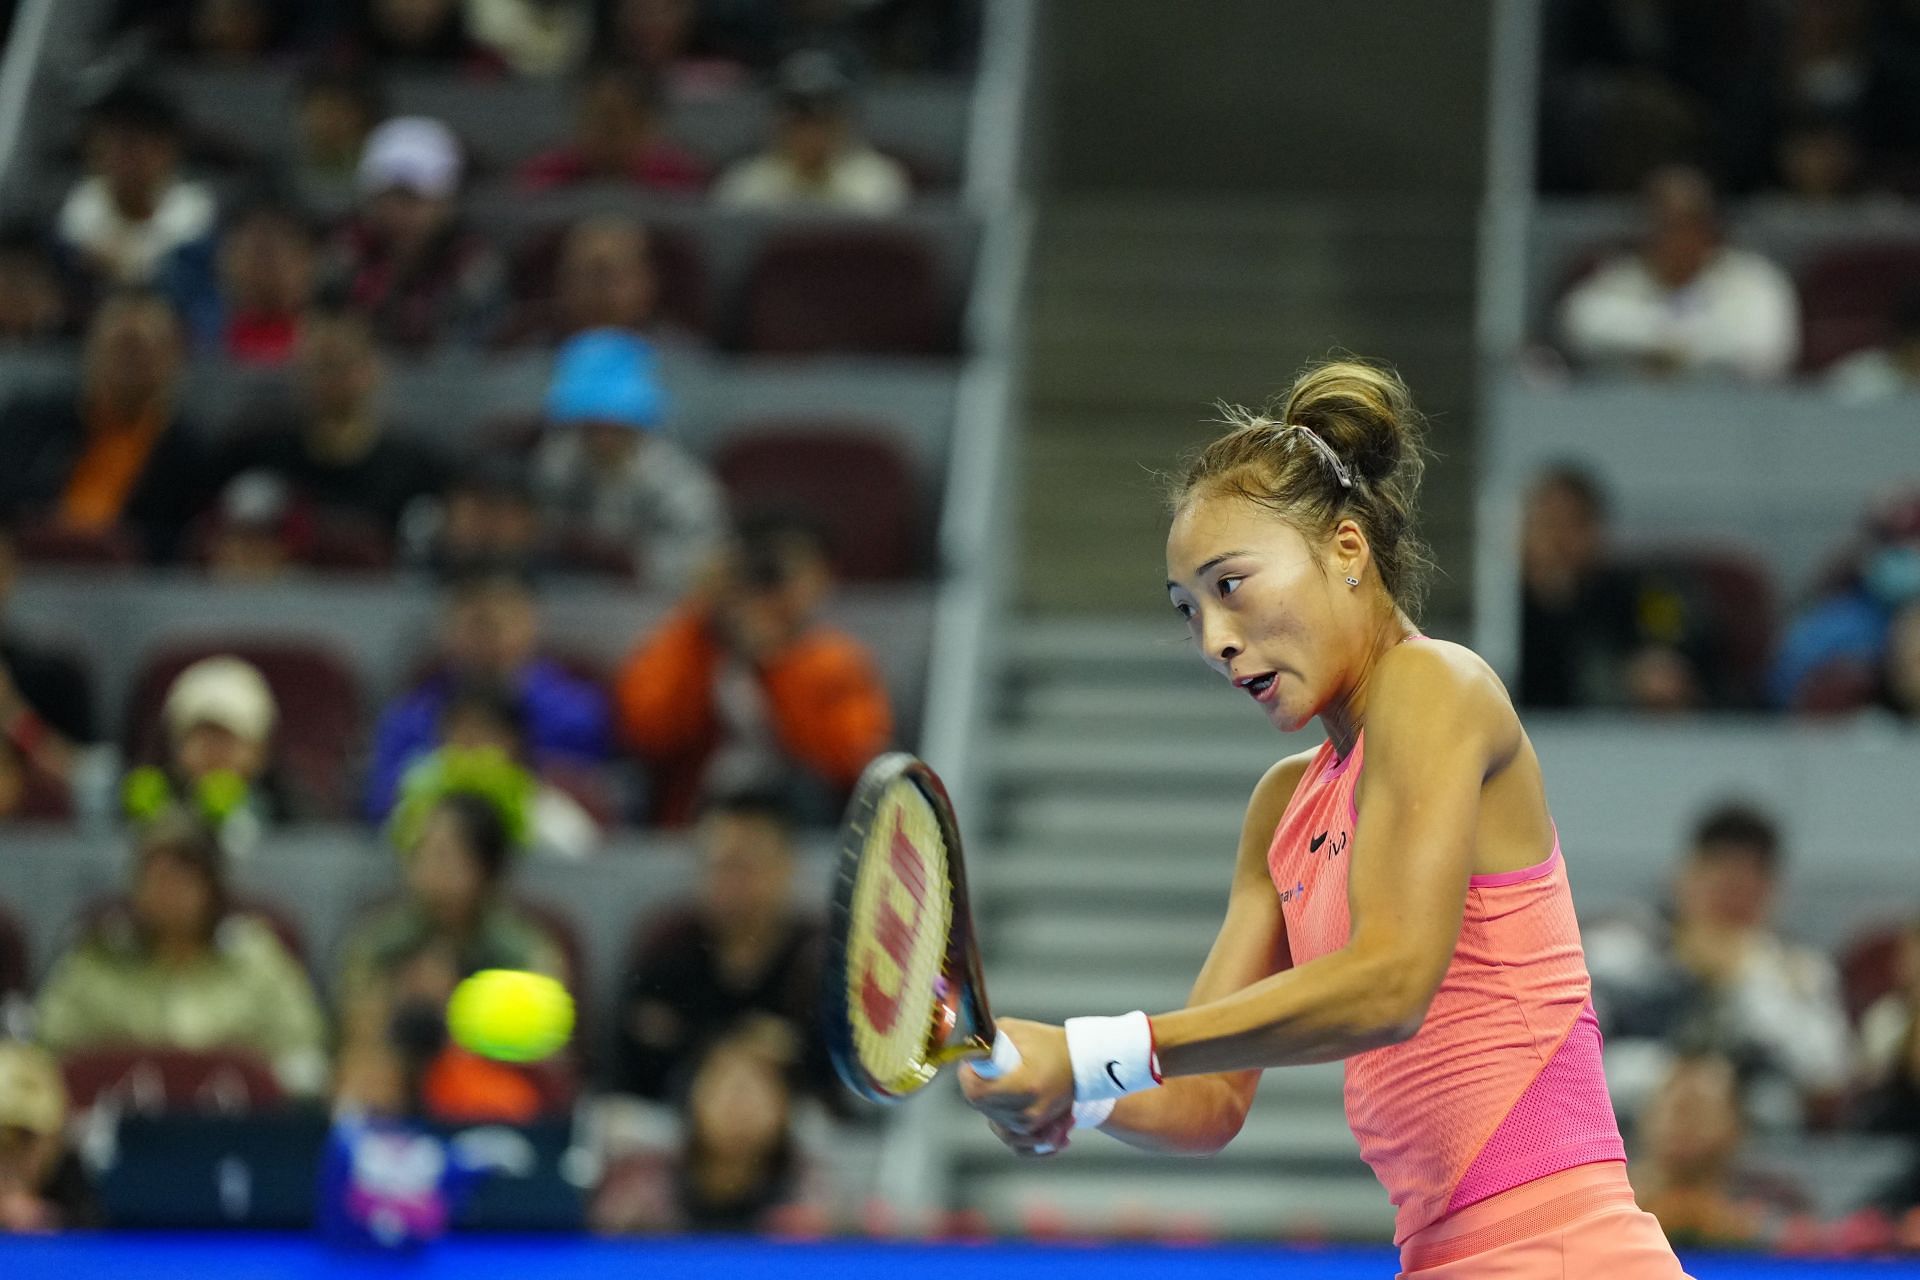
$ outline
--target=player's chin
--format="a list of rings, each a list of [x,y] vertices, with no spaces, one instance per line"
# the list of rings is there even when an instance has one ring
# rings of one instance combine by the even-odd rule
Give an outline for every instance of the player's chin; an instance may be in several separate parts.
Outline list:
[[[1283,733],[1291,734],[1304,728],[1312,721],[1314,714],[1313,709],[1277,699],[1272,705],[1262,708],[1271,725]]]

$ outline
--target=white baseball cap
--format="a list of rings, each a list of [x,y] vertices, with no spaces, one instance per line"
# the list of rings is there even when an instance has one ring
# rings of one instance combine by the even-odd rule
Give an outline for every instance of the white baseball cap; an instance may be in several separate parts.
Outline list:
[[[265,678],[256,667],[237,657],[224,655],[202,659],[183,670],[170,687],[162,712],[171,736],[178,738],[196,725],[210,723],[223,727],[245,741],[264,745],[271,736],[277,716],[277,705]]]
[[[448,198],[456,193],[461,179],[463,164],[459,142],[448,125],[429,117],[412,116],[390,119],[377,126],[367,138],[358,167],[357,182],[363,193],[374,194],[398,188],[429,198]]]

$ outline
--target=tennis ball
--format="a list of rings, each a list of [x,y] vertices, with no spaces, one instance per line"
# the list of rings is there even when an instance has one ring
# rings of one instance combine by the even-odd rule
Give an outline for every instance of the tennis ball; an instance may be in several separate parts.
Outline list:
[[[490,968],[469,976],[456,987],[448,1003],[447,1021],[450,1034],[459,1045],[479,1055],[506,1062],[524,1063],[545,1059],[566,1043],[574,1026],[574,1003],[561,983],[540,973]]]

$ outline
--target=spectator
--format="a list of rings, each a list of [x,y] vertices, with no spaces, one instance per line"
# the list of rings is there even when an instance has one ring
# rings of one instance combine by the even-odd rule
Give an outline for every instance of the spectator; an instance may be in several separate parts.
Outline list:
[[[72,321],[71,308],[58,270],[52,257],[31,231],[12,231],[0,235],[0,348],[41,343],[68,335]]]
[[[202,553],[209,576],[218,582],[259,584],[279,580],[292,566],[308,541],[306,523],[296,509],[290,487],[280,475],[261,471],[245,471],[225,484],[215,508],[207,514]]]
[[[179,177],[183,121],[175,104],[156,89],[128,83],[111,91],[94,106],[88,117],[86,152],[89,173],[69,194],[57,217],[58,235],[88,274],[105,289],[152,284],[173,254],[207,239],[215,229],[216,207],[212,194],[202,185]]]
[[[725,495],[701,463],[658,433],[666,398],[656,378],[657,357],[649,343],[629,332],[599,328],[568,339],[559,352],[546,400],[546,435],[532,459],[536,491],[549,525],[564,536],[628,548],[642,582],[681,590],[725,542]]]
[[[1769,817],[1737,803],[1716,809],[1701,820],[1679,872],[1671,905],[1661,917],[1602,921],[1585,932],[1596,1007],[1608,1037],[1610,1086],[1624,1115],[1640,1113],[1680,1045],[1697,1045],[1725,1055],[1738,1068],[1746,1085],[1754,1118],[1771,1129],[1792,1130],[1833,1102],[1846,1083],[1848,1030],[1835,967],[1824,954],[1789,941],[1774,929],[1771,919],[1781,857],[1779,834]]]
[[[194,55],[209,61],[239,65],[254,63],[285,47],[305,16],[298,0],[120,0],[115,26],[138,31],[165,53]]]
[[[1920,392],[1920,289],[1903,296],[1894,313],[1891,340],[1886,346],[1858,352],[1838,362],[1826,375],[1828,387],[1835,395],[1852,404],[1875,403]]]
[[[593,27],[591,0],[464,0],[465,19],[476,41],[515,74],[532,77],[555,77],[575,70],[587,51]]]
[[[793,1126],[794,1097],[780,1067],[754,1041],[734,1039],[714,1044],[703,1054],[686,1087],[680,1105],[683,1138],[679,1150],[667,1159],[646,1152],[617,1161],[603,1180],[587,1215],[594,1229],[604,1234],[717,1233],[763,1232],[823,1225],[826,1188],[815,1168],[801,1154]]]
[[[458,142],[445,124],[425,117],[399,117],[380,124],[367,139],[357,175],[364,204],[344,235],[335,269],[350,304],[370,316],[381,341],[419,350],[447,337],[475,340],[490,332],[500,300],[504,277],[498,258],[482,238],[459,222],[458,199],[463,163]]]
[[[357,60],[396,70],[459,69],[476,72],[498,70],[498,64],[473,42],[468,29],[462,0],[354,0],[351,10],[352,53]]]
[[[831,821],[865,765],[887,746],[893,728],[887,693],[864,646],[816,618],[831,586],[825,549],[812,531],[779,519],[763,519],[748,526],[711,589],[694,595],[627,659],[614,688],[625,738],[653,772],[657,820],[672,826],[687,822],[703,790],[755,780],[788,788],[807,812]]]
[[[443,482],[446,466],[434,449],[390,430],[378,403],[384,369],[368,321],[347,311],[311,312],[304,321],[296,359],[298,403],[250,425],[228,449],[220,472],[228,477],[256,471],[278,476],[324,520],[372,527],[391,543],[416,504],[434,495]]]
[[[1784,130],[1777,145],[1777,185],[1789,195],[1811,203],[1835,203],[1861,194],[1863,183],[1863,155],[1849,120],[1827,112],[1808,112],[1791,121]]]
[[[212,832],[195,819],[172,813],[143,827],[137,837],[129,903],[90,927],[81,942],[54,965],[37,1005],[39,1037],[50,1050],[62,1055],[97,1046],[127,1044],[190,1050],[230,1049],[254,1052],[270,1063],[283,1088],[294,1094],[315,1094],[325,1082],[324,1029],[312,987],[301,967],[264,923],[231,909],[220,847]]]
[[[279,712],[272,691],[257,668],[237,657],[223,655],[202,659],[183,670],[169,688],[161,711],[167,755],[161,764],[138,767],[129,774],[123,792],[128,817],[139,824],[184,810],[215,831],[226,854],[243,856],[253,851],[264,828],[287,818],[289,806],[272,767],[272,743]]]
[[[568,979],[561,951],[551,937],[512,903],[508,889],[515,850],[505,819],[489,798],[467,793],[445,795],[426,817],[406,855],[401,897],[376,912],[348,936],[340,979],[341,1067],[336,1091],[342,1102],[389,1112],[406,1110],[408,1055],[425,1063],[414,1082],[426,1112],[444,1117],[530,1119],[540,1106],[534,1086],[519,1074],[450,1049],[445,1044],[444,1009],[454,986],[465,976],[489,968],[528,970]]]
[[[361,158],[368,136],[387,113],[379,85],[366,72],[345,67],[321,67],[304,74],[299,83],[296,115],[297,129],[290,155],[284,158],[283,184],[307,216],[328,224],[346,216],[354,206]]]
[[[1791,279],[1778,267],[1757,254],[1724,245],[1712,191],[1705,177],[1693,169],[1670,167],[1655,173],[1646,190],[1647,230],[1639,251],[1612,259],[1570,292],[1561,305],[1560,323],[1572,356],[1591,367],[1621,366],[1647,375],[1728,374],[1755,380],[1774,380],[1790,374],[1799,350],[1799,305]]]
[[[149,293],[125,293],[111,298],[98,309],[89,328],[79,395],[20,403],[0,413],[0,512],[44,515],[70,530],[102,533],[121,526],[136,534],[154,561],[170,559],[186,526],[209,487],[209,470],[193,431],[179,409],[184,342],[178,317],[163,298]]]
[[[617,67],[601,67],[586,78],[580,91],[572,140],[533,157],[520,171],[521,186],[532,191],[546,191],[594,183],[619,183],[662,192],[698,193],[709,179],[704,162],[662,135],[656,90],[636,73]]]
[[[599,851],[604,835],[597,820],[568,791],[535,774],[528,765],[525,714],[514,691],[490,680],[465,683],[454,691],[441,718],[439,745],[412,765],[402,777],[392,826],[401,844],[410,844],[409,834],[442,796],[455,791],[472,791],[490,796],[509,818],[509,826],[518,843],[539,856],[577,861]],[[590,778],[573,779],[581,785],[591,785]]]
[[[747,81],[747,69],[740,63],[697,49],[698,0],[611,0],[602,7],[602,30],[596,45],[611,61],[632,68],[666,87],[672,98],[716,98],[738,90]]]
[[[542,296],[529,299],[503,340],[508,343],[534,342],[551,347],[593,329],[617,329],[644,336],[655,326],[656,283],[648,233],[638,220],[618,215],[588,217],[572,225],[560,243],[557,261]]]
[[[0,1232],[41,1234],[99,1225],[99,1210],[90,1181],[78,1155],[65,1138],[69,1101],[56,1063],[42,1048],[15,1041],[0,1041]]]
[[[651,921],[625,984],[618,1029],[615,1088],[642,1097],[664,1100],[686,1084],[688,1074],[704,1049],[727,1037],[748,1035],[809,1089],[824,1095],[831,1087],[831,1073],[812,1029],[823,939],[818,923],[803,915],[794,900],[793,812],[781,797],[769,792],[741,792],[717,797],[701,816],[698,838],[702,875],[696,900],[670,908]]]
[[[1894,617],[1889,626],[1886,649],[1881,668],[1881,703],[1888,710],[1907,721],[1920,724],[1920,599],[1905,605]]]
[[[546,549],[541,535],[539,511],[523,466],[509,457],[477,457],[458,471],[442,492],[429,532],[418,555],[439,577],[453,579],[499,567],[519,572],[537,572],[545,567]]]
[[[441,636],[440,666],[388,708],[378,724],[364,803],[371,820],[383,820],[393,806],[400,777],[408,767],[438,743],[442,719],[456,689],[466,680],[497,681],[517,692],[525,719],[529,759],[540,769],[553,763],[598,764],[608,759],[610,711],[602,689],[539,653],[540,623],[537,603],[527,579],[507,570],[492,570],[460,580],[450,593]]]
[[[714,188],[715,201],[730,208],[766,209],[810,207],[881,216],[904,208],[911,195],[911,181],[901,165],[872,148],[856,131],[851,101],[852,85],[831,55],[817,49],[794,54],[782,66],[780,76],[780,120],[772,147],[727,169]]]
[[[1670,1241],[1680,1246],[1733,1247],[1759,1245],[1767,1225],[1766,1206],[1745,1187],[1739,1162],[1744,1136],[1737,1071],[1725,1057],[1702,1053],[1677,1058],[1648,1107],[1641,1124],[1640,1150],[1632,1167],[1636,1197],[1643,1208],[1657,1217]]]
[[[6,611],[15,576],[15,553],[11,531],[0,524],[0,770],[9,776],[13,803],[0,807],[19,816],[65,812],[77,749],[97,741],[92,692],[85,669],[68,654],[21,633],[11,623]]]
[[[1711,606],[1693,584],[1655,569],[1635,570],[1610,562],[1607,499],[1597,479],[1578,465],[1562,464],[1542,471],[1528,494],[1522,536],[1522,635],[1520,697],[1525,705],[1556,708],[1605,707],[1668,713],[1731,702],[1734,695],[1714,678],[1725,667],[1717,658],[1720,636]]]
[[[1862,1016],[1859,1029],[1860,1093],[1860,1126],[1870,1131],[1920,1137],[1920,918],[1916,918],[1901,932],[1894,989],[1870,1005]]]
[[[1770,696],[1779,705],[1794,708],[1823,672],[1837,667],[1869,672],[1879,669],[1885,660],[1892,619],[1909,605],[1920,601],[1920,490],[1895,496],[1869,513],[1860,539],[1846,553],[1828,591],[1790,625],[1778,648],[1768,682]],[[1861,679],[1863,700],[1871,697],[1874,680],[1868,674]]]
[[[262,203],[241,212],[231,220],[220,244],[218,260],[218,295],[205,318],[203,338],[225,357],[242,364],[272,366],[284,363],[297,347],[301,320],[314,296],[317,269],[317,248],[315,236],[298,215],[282,207]]]

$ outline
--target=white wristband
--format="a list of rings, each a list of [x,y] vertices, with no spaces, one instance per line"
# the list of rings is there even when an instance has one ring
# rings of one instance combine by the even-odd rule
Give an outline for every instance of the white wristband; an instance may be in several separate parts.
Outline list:
[[[1137,1011],[1116,1017],[1084,1017],[1067,1019],[1065,1029],[1075,1086],[1075,1100],[1082,1103],[1114,1099],[1160,1085],[1161,1081],[1150,1022],[1145,1012]]]

